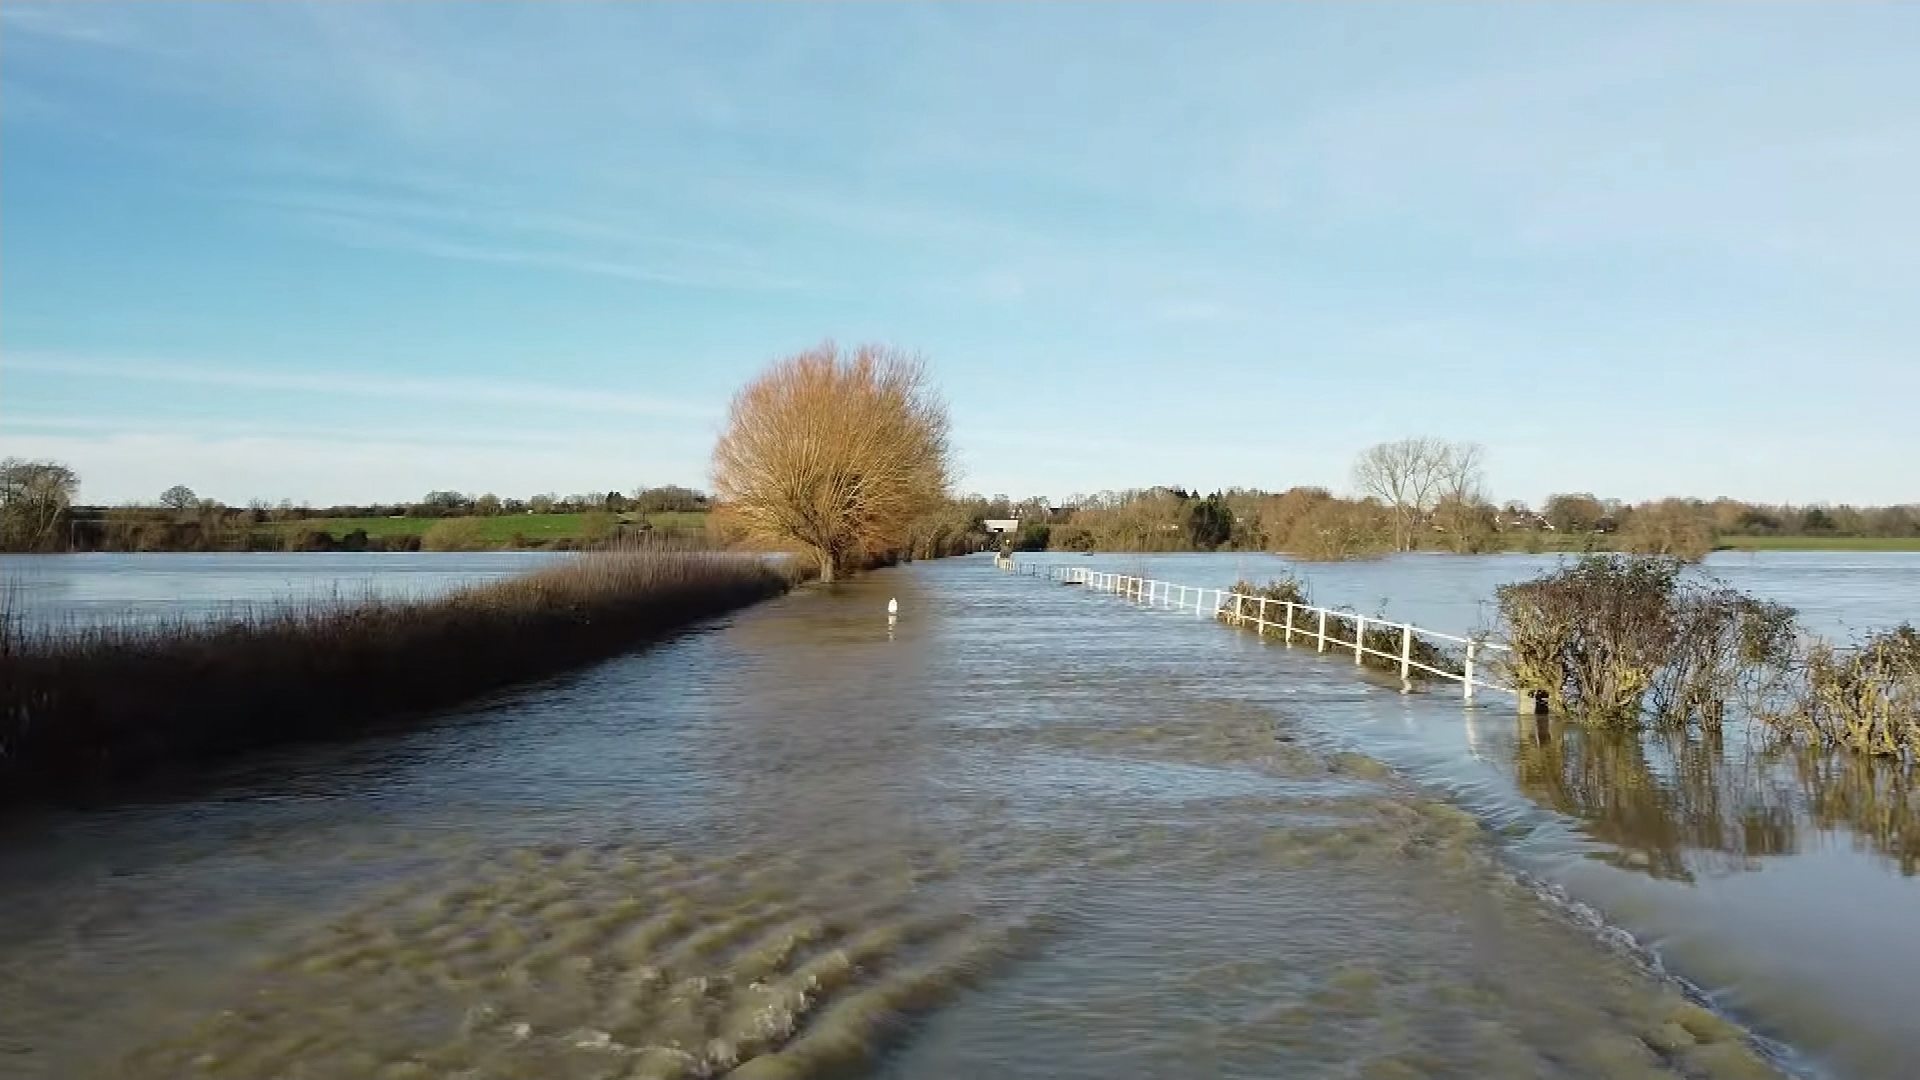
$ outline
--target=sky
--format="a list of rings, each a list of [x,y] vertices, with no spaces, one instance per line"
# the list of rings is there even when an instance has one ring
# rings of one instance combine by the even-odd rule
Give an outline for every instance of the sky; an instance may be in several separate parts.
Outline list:
[[[64,460],[80,472],[84,502],[151,500],[177,482],[225,502],[369,503],[447,489],[521,496],[708,483],[708,461],[733,393],[772,361],[823,341],[887,343],[925,355],[948,402],[963,491],[1050,496],[1151,485],[1350,488],[1353,457],[1371,443],[1424,433],[1486,446],[1490,494],[1536,502],[1552,491],[1862,504],[1920,501],[1920,5],[394,5],[36,4],[0,2],[0,454]]]

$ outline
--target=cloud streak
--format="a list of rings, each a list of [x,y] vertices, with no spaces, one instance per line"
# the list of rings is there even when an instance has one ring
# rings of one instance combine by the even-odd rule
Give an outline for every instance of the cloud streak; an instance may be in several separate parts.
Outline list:
[[[124,380],[293,393],[556,409],[688,420],[715,420],[722,414],[719,407],[700,403],[526,381],[458,376],[387,376],[365,373],[268,371],[158,361],[66,356],[58,354],[9,352],[0,357],[0,367],[9,372],[27,372],[71,378]]]

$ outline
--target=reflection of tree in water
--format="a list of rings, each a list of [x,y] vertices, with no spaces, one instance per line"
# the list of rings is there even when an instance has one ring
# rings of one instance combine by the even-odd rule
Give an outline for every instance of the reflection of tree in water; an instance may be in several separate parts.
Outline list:
[[[1639,735],[1614,729],[1586,727],[1547,717],[1522,717],[1515,750],[1516,779],[1521,790],[1536,801],[1584,822],[1589,836],[1614,848],[1599,859],[1661,879],[1692,881],[1698,869],[1720,872],[1756,869],[1756,857],[1793,851],[1796,842],[1795,817],[1750,767],[1727,764],[1718,733]],[[1656,771],[1649,751],[1662,751],[1672,765]]]
[[[1846,830],[1861,845],[1896,862],[1903,877],[1920,874],[1920,783],[1916,783],[1913,767],[1897,761],[1811,747],[1795,747],[1781,755],[1789,762],[1810,822],[1822,830]]]

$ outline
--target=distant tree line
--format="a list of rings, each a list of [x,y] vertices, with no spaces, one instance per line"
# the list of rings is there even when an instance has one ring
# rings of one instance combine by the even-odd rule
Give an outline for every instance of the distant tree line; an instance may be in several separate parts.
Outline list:
[[[450,517],[487,517],[521,514],[608,512],[617,513],[705,512],[711,508],[708,495],[679,485],[637,488],[631,491],[561,495],[549,492],[521,498],[502,497],[492,493],[469,494],[451,490],[430,491],[418,501],[402,503],[345,504],[319,508],[283,501],[275,506],[256,499],[247,509],[260,521],[302,520],[316,518],[391,517],[445,518]]]
[[[0,460],[0,552],[56,552],[74,550],[159,551],[310,550],[421,550],[422,536],[370,536],[361,528],[336,536],[323,529],[300,529],[289,523],[340,518],[420,518],[457,519],[531,514],[574,513],[588,515],[580,541],[590,543],[617,528],[620,515],[709,511],[710,497],[694,489],[673,485],[564,496],[548,493],[521,499],[443,490],[430,492],[418,501],[325,506],[254,500],[242,508],[201,497],[187,485],[170,486],[151,502],[106,507],[77,505],[79,478],[72,468],[56,461]],[[447,548],[474,546],[469,532],[445,532]],[[567,537],[542,542],[523,541],[522,546],[570,546]]]
[[[1282,551],[1307,559],[1353,559],[1412,549],[1469,553],[1499,550],[1623,551],[1695,558],[1739,537],[1920,538],[1920,504],[1868,507],[1819,504],[1797,506],[1674,497],[1631,504],[1585,492],[1555,493],[1536,508],[1518,500],[1495,504],[1485,491],[1483,448],[1421,436],[1368,448],[1356,459],[1350,496],[1312,485],[1273,491],[1237,487],[1204,494],[1178,485],[1074,495],[1057,504],[1042,495],[1017,500],[1003,494],[914,499],[887,510],[886,527],[859,541],[863,551],[913,559],[965,553],[1005,543],[1020,550],[1128,551],[1149,552],[1232,550]],[[674,485],[564,496],[548,493],[519,498],[439,490],[416,501],[318,507],[255,500],[244,508],[229,507],[175,484],[149,504],[106,508],[75,506],[79,477],[59,461],[0,461],[0,551],[23,552],[80,549],[145,550],[235,550],[253,548],[418,549],[419,537],[332,536],[324,531],[260,526],[325,518],[468,518],[555,513],[624,516],[713,510],[708,494]],[[1011,537],[997,537],[986,529],[989,519],[1019,522]]]
[[[1149,552],[1233,550],[1283,551],[1306,559],[1345,559],[1419,549],[1471,553],[1501,550],[1612,550],[1698,559],[1731,537],[1756,536],[1920,538],[1920,504],[1880,507],[1763,505],[1725,498],[1714,500],[1668,498],[1632,504],[1587,493],[1554,494],[1537,510],[1518,500],[1496,505],[1485,491],[1483,447],[1421,436],[1372,446],[1356,458],[1351,496],[1340,496],[1321,486],[1298,486],[1277,492],[1237,487],[1204,495],[1176,485],[1071,496],[1061,507],[1040,496],[1016,502],[1002,495],[955,504],[954,517],[967,510],[975,521],[1014,517],[1022,521],[1013,546],[1022,549]]]

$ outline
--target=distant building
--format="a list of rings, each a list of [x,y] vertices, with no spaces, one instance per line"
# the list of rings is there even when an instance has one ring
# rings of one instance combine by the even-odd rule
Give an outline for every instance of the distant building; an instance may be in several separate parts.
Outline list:
[[[982,523],[989,533],[1014,533],[1018,531],[1021,523],[1018,519],[987,519]]]

